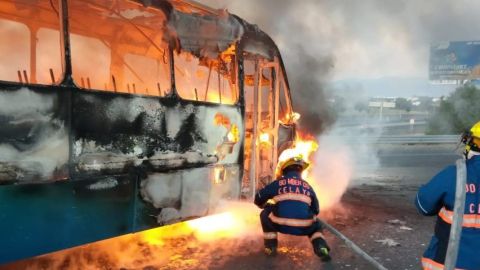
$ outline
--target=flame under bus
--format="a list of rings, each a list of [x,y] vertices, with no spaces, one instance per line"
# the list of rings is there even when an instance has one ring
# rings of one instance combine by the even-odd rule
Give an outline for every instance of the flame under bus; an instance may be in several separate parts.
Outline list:
[[[0,0],[0,33],[5,37],[0,46],[0,190],[0,263],[7,262],[200,216],[206,215],[223,199],[250,198],[257,188],[272,180],[279,151],[288,146],[294,138],[294,128],[288,83],[278,49],[270,38],[256,27],[227,12],[214,10],[191,1],[41,0]]]

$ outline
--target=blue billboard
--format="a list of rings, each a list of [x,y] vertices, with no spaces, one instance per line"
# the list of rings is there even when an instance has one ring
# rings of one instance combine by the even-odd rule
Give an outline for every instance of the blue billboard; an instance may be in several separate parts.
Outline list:
[[[454,42],[444,42],[431,45],[430,52],[429,75],[430,80],[434,81],[457,80],[475,79],[480,77],[480,41],[456,41]]]

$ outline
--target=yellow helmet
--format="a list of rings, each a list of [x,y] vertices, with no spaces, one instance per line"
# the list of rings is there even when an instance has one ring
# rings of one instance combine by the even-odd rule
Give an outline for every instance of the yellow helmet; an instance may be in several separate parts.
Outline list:
[[[472,132],[472,137],[474,137],[478,139],[480,139],[480,121],[478,122],[474,125],[472,127],[470,130],[471,134]]]
[[[466,144],[465,149],[465,154],[467,155],[470,150],[476,151],[480,151],[480,121],[479,121],[470,128],[472,129],[465,131],[462,135],[462,143]]]
[[[295,165],[300,167],[302,171],[309,167],[310,164],[303,159],[303,155],[297,155],[299,156],[292,157],[288,159],[282,164],[281,165],[280,170],[282,171],[288,167],[291,166]]]

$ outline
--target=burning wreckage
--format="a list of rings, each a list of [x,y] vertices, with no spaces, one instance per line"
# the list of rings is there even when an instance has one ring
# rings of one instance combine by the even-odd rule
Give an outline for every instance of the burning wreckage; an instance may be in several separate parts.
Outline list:
[[[82,244],[206,215],[222,200],[251,198],[257,189],[272,180],[279,153],[290,146],[295,138],[295,127],[288,82],[279,52],[273,41],[257,27],[226,11],[214,10],[192,1],[162,0],[6,0],[0,2],[0,32],[9,38],[2,42],[0,52],[0,204],[0,264]]]

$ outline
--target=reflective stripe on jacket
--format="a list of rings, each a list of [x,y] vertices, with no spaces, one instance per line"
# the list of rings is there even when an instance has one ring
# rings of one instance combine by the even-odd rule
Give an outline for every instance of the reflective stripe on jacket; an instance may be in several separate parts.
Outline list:
[[[430,216],[437,215],[437,219],[434,234],[426,251],[422,259],[422,264],[425,269],[443,269],[448,243],[453,216],[453,209],[455,201],[456,179],[456,166],[449,166],[436,175],[425,185],[420,188],[415,199],[415,204],[418,210],[424,215]],[[464,218],[459,250],[456,267],[460,269],[467,269],[469,270],[480,269],[480,156],[475,156],[466,161],[467,169],[466,200],[465,205]]]
[[[275,200],[275,205],[272,212],[268,218],[274,223],[282,226],[282,232],[292,234],[301,234],[301,227],[309,227],[314,223],[314,219],[319,212],[319,207],[318,200],[314,191],[308,183],[302,179],[299,173],[292,171],[259,190],[255,197],[255,204],[261,208],[268,200]]]
[[[440,263],[436,262],[431,259],[430,259],[423,257],[422,260],[422,266],[424,270],[444,270],[444,265]],[[456,268],[454,269],[457,270],[462,270],[464,269]]]

